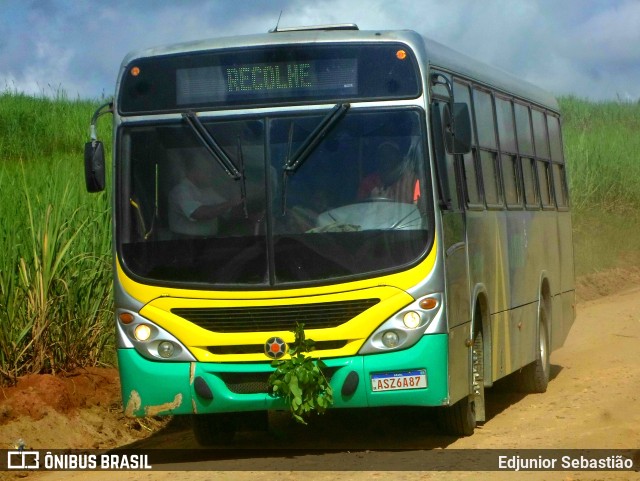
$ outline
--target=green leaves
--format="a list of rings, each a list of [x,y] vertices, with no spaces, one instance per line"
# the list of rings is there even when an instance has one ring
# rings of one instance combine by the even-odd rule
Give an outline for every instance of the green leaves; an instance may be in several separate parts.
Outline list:
[[[304,330],[304,324],[296,324],[294,331],[295,340],[290,349],[290,359],[273,361],[272,365],[275,369],[268,380],[273,396],[283,398],[289,404],[292,415],[295,420],[306,425],[308,417],[314,412],[322,415],[333,403],[333,391],[322,370],[326,365],[320,360],[315,361],[304,354],[314,350],[315,341],[306,338]]]
[[[21,375],[40,372],[70,371],[77,367],[115,363],[112,291],[111,196],[109,191],[92,197],[85,192],[80,148],[86,140],[88,123],[98,103],[68,100],[59,96],[54,99],[28,97],[0,91],[0,127],[4,127],[0,147],[0,385],[13,383]],[[103,123],[101,136],[107,145],[110,134],[107,123]]]

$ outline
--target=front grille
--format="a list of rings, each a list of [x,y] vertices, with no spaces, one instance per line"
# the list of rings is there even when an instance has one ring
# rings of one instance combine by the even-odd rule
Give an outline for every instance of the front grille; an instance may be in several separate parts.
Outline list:
[[[206,349],[213,354],[220,355],[258,354],[264,353],[264,344],[258,345],[241,345],[219,346],[210,346]],[[338,340],[336,341],[319,341],[315,343],[315,351],[340,349],[347,345],[347,340]]]
[[[345,323],[378,303],[380,299],[355,300],[297,305],[254,307],[210,308],[173,308],[171,312],[207,330],[222,333],[292,331],[297,323],[304,323],[306,329],[314,329],[333,328]]]
[[[256,372],[252,373],[213,373],[222,380],[230,391],[236,394],[248,394],[269,393],[269,388],[268,379],[271,373],[267,372]],[[324,368],[322,371],[327,380],[330,381],[335,372],[339,369],[338,367]]]

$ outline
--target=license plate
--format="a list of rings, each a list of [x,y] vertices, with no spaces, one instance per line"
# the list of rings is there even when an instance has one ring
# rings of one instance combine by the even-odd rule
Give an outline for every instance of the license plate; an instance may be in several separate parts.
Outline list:
[[[381,391],[404,390],[426,388],[427,386],[426,369],[420,369],[422,370],[417,370],[382,373],[376,373],[371,375],[371,384],[373,392]]]

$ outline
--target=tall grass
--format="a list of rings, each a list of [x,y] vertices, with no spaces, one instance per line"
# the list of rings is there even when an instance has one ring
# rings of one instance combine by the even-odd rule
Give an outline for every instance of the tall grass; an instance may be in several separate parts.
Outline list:
[[[611,212],[637,211],[640,206],[640,142],[640,103],[606,102],[595,103],[573,97],[559,99],[563,116],[563,133],[565,145],[565,153],[569,167],[571,189],[574,209],[581,211],[591,211],[595,209]]]
[[[62,95],[55,98],[36,98],[4,92],[0,100],[0,381],[10,382],[20,375],[33,372],[52,372],[112,361],[111,282],[109,195],[90,196],[84,192],[82,161],[82,148],[88,132],[88,123],[97,102],[71,101]],[[108,129],[103,129],[102,137],[110,137]]]
[[[59,371],[114,361],[111,285],[110,200],[108,194],[90,195],[85,192],[82,166],[83,144],[87,140],[89,119],[100,102],[71,100],[60,90],[52,97],[35,98],[7,91],[0,94],[0,382],[10,382],[25,373]],[[640,247],[636,232],[640,214],[640,105],[614,102],[598,103],[568,97],[559,99],[564,118],[565,149],[574,211],[574,239],[576,247],[576,273],[581,274],[604,268],[640,262]],[[109,119],[99,125],[101,138],[110,145]]]
[[[640,239],[637,234],[637,227],[640,223],[640,125],[640,104],[627,102],[591,102],[573,97],[560,98],[560,104],[563,117],[563,133],[573,208],[576,275],[582,275],[609,268],[640,265]]]

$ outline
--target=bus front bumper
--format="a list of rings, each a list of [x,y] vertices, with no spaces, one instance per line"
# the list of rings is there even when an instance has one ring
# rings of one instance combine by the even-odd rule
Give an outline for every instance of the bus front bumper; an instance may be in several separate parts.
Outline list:
[[[117,349],[124,409],[127,416],[148,416],[178,414],[195,414],[288,409],[283,399],[267,394],[266,380],[273,369],[269,363],[218,363],[188,362],[176,363],[152,361],[142,357],[133,349]],[[370,355],[323,359],[328,368],[334,399],[333,408],[349,408],[395,406],[439,406],[448,402],[447,343],[447,334],[426,335],[413,347],[401,351]],[[426,374],[426,387],[385,390],[372,390],[373,380],[409,372]]]

